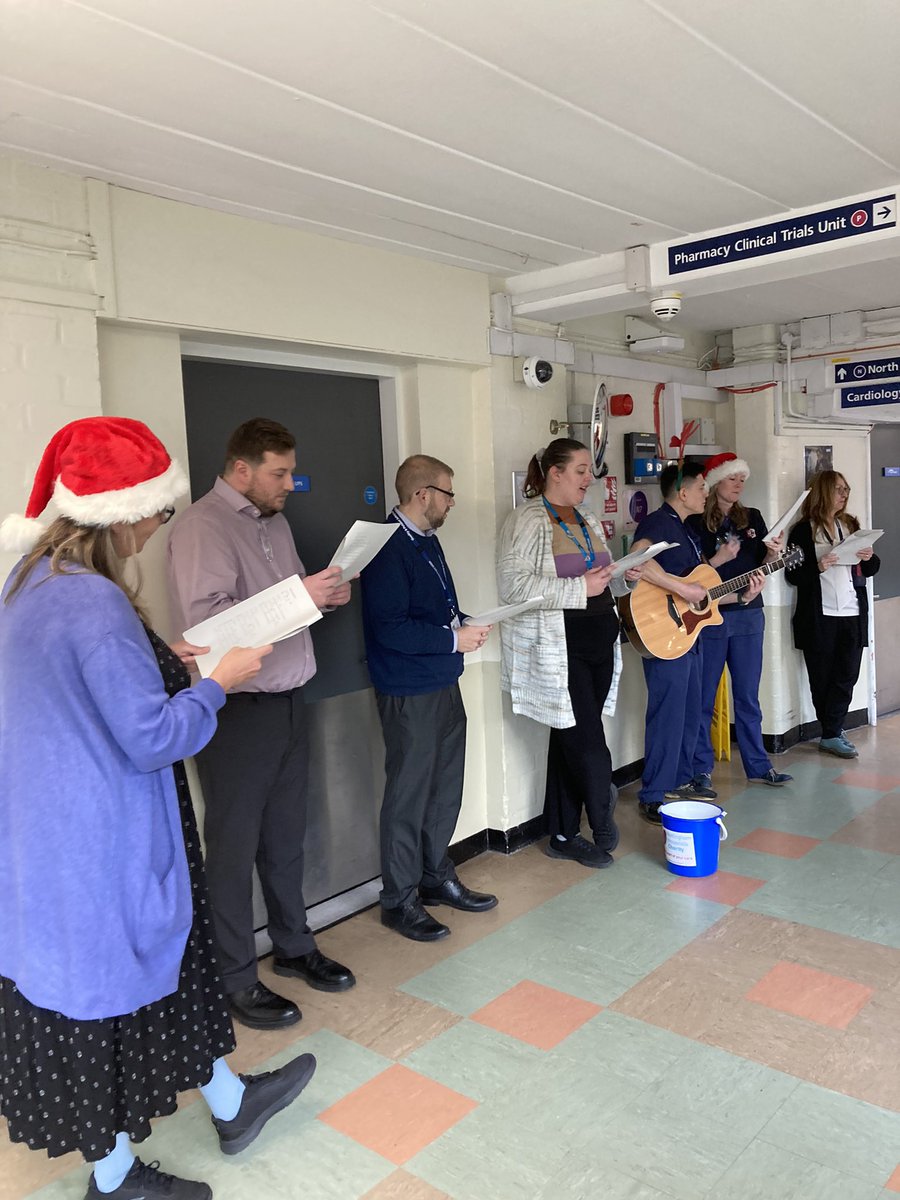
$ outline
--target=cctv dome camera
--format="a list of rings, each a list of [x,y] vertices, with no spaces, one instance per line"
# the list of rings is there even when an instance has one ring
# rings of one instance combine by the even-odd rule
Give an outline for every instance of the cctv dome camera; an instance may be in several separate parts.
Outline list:
[[[680,293],[675,292],[651,299],[649,307],[652,314],[659,320],[664,322],[671,320],[680,312],[682,305],[682,297]]]
[[[542,389],[549,383],[553,375],[553,364],[537,356],[526,358],[523,364],[523,380],[526,386],[533,389]]]

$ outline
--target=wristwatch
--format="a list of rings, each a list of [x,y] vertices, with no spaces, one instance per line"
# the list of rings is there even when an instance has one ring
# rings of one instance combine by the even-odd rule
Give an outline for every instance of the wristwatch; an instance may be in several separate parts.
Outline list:
[[[747,601],[743,597],[743,593],[736,593],[736,602],[737,606],[742,608],[747,606]]]

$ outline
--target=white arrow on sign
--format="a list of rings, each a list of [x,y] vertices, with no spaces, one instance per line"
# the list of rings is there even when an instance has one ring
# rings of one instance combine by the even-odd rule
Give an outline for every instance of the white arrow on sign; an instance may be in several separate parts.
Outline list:
[[[844,367],[840,367],[836,373],[839,379],[843,380],[846,377],[847,373],[846,369]]]

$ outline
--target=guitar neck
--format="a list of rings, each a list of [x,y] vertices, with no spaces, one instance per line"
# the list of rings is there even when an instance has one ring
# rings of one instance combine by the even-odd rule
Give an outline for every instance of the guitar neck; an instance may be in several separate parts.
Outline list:
[[[745,573],[707,590],[710,599],[717,600],[725,596],[743,589],[749,584],[753,574],[760,572],[765,575],[770,575],[786,567],[786,556],[782,556],[769,563],[764,564],[750,572]]]

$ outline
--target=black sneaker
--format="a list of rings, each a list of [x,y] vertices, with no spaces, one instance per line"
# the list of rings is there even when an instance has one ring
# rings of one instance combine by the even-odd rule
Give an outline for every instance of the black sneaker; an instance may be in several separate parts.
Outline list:
[[[620,838],[619,830],[614,818],[614,811],[617,805],[618,791],[615,785],[610,783],[610,802],[606,817],[600,829],[594,832],[594,843],[603,850],[610,854],[617,848]]]
[[[240,1077],[245,1087],[239,1110],[235,1118],[229,1121],[211,1118],[219,1136],[220,1148],[225,1155],[236,1155],[248,1147],[256,1138],[270,1119],[289,1105],[309,1083],[316,1069],[316,1058],[311,1054],[303,1054],[278,1070]]]
[[[767,785],[773,787],[780,787],[792,781],[794,777],[789,774],[777,772],[774,768],[770,768],[764,776],[748,778],[748,783],[754,783]]]
[[[719,795],[712,787],[711,775],[706,773],[700,773],[691,780],[688,786],[695,798],[716,799]]]
[[[600,847],[592,844],[579,834],[572,838],[562,839],[552,836],[543,852],[549,857],[566,859],[577,862],[581,865],[592,868],[601,869],[610,866],[614,861],[611,855]]]
[[[662,824],[662,818],[659,812],[660,803],[651,803],[639,802],[638,808],[640,816],[650,823],[659,826]],[[679,796],[678,798],[688,798]],[[667,793],[667,797],[671,794]]]
[[[85,1200],[98,1200],[102,1197],[110,1197],[114,1200],[153,1200],[157,1197],[164,1197],[168,1200],[212,1200],[213,1192],[207,1184],[196,1181],[185,1180],[159,1170],[159,1161],[145,1164],[139,1158],[135,1158],[134,1163],[122,1183],[113,1192],[102,1192],[96,1187],[95,1176],[91,1174]]]

